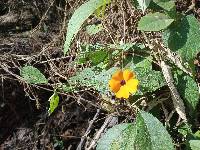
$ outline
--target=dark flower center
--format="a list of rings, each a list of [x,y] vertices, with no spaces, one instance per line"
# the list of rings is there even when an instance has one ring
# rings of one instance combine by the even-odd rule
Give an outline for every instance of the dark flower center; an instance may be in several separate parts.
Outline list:
[[[126,81],[124,80],[122,80],[120,84],[122,85],[122,86],[126,84]]]

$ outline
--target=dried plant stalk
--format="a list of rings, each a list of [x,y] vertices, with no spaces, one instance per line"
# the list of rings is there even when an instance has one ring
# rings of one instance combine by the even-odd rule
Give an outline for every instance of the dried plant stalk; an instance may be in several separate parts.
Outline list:
[[[160,62],[162,63],[160,63],[164,77],[170,90],[173,102],[174,107],[176,111],[183,120],[187,122],[186,114],[185,111],[185,107],[183,101],[180,96],[174,84],[174,82],[171,71],[170,67],[163,61]]]

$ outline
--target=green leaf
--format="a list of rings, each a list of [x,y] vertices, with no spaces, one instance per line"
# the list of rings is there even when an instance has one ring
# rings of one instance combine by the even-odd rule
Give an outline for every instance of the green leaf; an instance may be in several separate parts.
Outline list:
[[[152,0],[137,0],[138,3],[140,7],[143,12],[143,14],[149,5],[151,1]]]
[[[147,92],[153,92],[158,89],[164,86],[165,85],[166,85],[165,81],[161,72],[160,71],[150,70],[145,70],[142,68],[136,68],[135,70],[137,77],[139,81],[139,92],[141,92],[137,94],[143,94]]]
[[[146,112],[142,111],[138,114],[138,115],[136,119],[135,128],[136,131],[135,134],[134,148],[136,149],[147,150],[149,149],[154,150],[173,150],[174,148],[172,141],[172,140],[166,129],[159,120],[152,115]]]
[[[109,54],[108,53],[105,49],[105,47],[97,43],[95,45],[91,44],[85,44],[81,45],[81,47],[80,51],[77,56],[76,61],[79,64],[85,63],[89,61],[93,62],[92,63],[92,65],[96,65],[101,62],[102,62],[107,58],[105,57]]]
[[[50,104],[49,110],[48,111],[49,115],[51,115],[57,107],[59,102],[59,97],[56,91],[57,90],[55,90],[53,95],[49,98]]]
[[[81,71],[78,71],[75,76],[74,76],[70,78],[69,79],[68,81],[71,86],[80,86],[80,85],[82,86],[93,87],[91,86],[95,84],[95,81],[91,80],[95,77],[96,73],[94,70],[94,67],[90,67],[92,68],[86,68]]]
[[[118,45],[116,44],[110,45],[110,48],[122,50],[125,52],[132,48],[136,47],[136,44],[134,43],[123,43]]]
[[[198,86],[194,79],[188,75],[183,78],[186,82],[184,93],[183,97],[185,98],[187,102],[187,106],[188,106],[191,113],[192,114],[194,114],[196,112],[196,108],[198,104],[199,100],[199,95]],[[184,82],[184,80],[182,83],[182,87]]]
[[[186,74],[182,72],[174,72],[174,75],[176,83],[177,89],[181,96],[184,100],[191,116],[194,116],[196,113],[196,108],[198,104],[199,100],[199,95],[198,86],[196,82],[193,78]]]
[[[60,91],[67,93],[75,91],[73,90],[75,89],[66,83],[58,83],[57,86],[57,90]]]
[[[108,55],[107,51],[103,50],[97,50],[95,51],[83,52],[79,54],[78,59],[78,63],[85,63],[89,61],[90,61],[92,65],[97,65],[102,62],[106,59]]]
[[[89,59],[90,59],[93,65],[97,65],[105,60],[105,59],[108,55],[106,51],[94,51],[96,52],[91,52],[89,55]]]
[[[155,13],[150,13],[143,17],[141,19],[138,24],[138,29],[144,31],[159,31],[167,28],[174,20],[175,19],[170,19],[169,17],[162,13],[157,12]]]
[[[148,57],[146,58],[137,56],[133,58],[133,63],[135,64],[135,68],[143,68],[145,70],[149,70],[147,71],[152,70],[152,57]]]
[[[165,10],[169,11],[173,9],[175,6],[175,2],[171,0],[153,0],[154,4],[155,3]]]
[[[189,141],[191,150],[199,150],[200,148],[200,140],[191,140]]]
[[[134,147],[138,148],[142,150],[148,149],[157,150],[170,150],[174,149],[174,148],[171,137],[170,136],[165,128],[159,120],[152,115],[146,112],[142,111],[137,117],[135,126],[137,131],[136,134],[137,134],[134,143]]]
[[[31,84],[47,84],[48,82],[48,81],[42,73],[36,68],[32,66],[27,66],[23,67],[20,71],[20,74],[23,78],[24,80]]]
[[[86,27],[86,31],[90,36],[96,34],[102,30],[103,28],[102,24],[97,24],[99,25],[89,25]]]
[[[98,142],[96,149],[97,150],[109,150],[113,149],[113,150],[120,146],[120,142],[119,141],[122,137],[123,133],[126,128],[127,131],[127,128],[132,128],[133,126],[133,124],[129,123],[125,123],[117,125],[116,125],[113,127],[109,129],[108,130],[100,139]]]
[[[69,79],[68,81],[70,85],[76,87],[81,86],[81,87],[85,86],[91,88],[92,88],[98,91],[102,94],[106,94],[110,91],[108,85],[110,78],[111,80],[111,75],[118,69],[117,67],[113,67],[108,70],[103,70],[105,69],[98,71],[95,66],[90,68],[86,68],[81,71],[77,72],[77,74]]]
[[[137,77],[139,80],[139,91],[135,94],[137,95],[141,95],[147,92],[152,92],[160,88],[166,84],[162,74],[160,71],[156,71],[152,69],[152,62],[151,58],[148,57],[147,59],[140,57],[134,56],[132,62],[128,64],[125,68],[129,69],[135,72]],[[69,83],[72,87],[76,86],[84,86],[89,87],[95,89],[101,93],[101,94],[105,94],[109,92],[110,90],[108,86],[109,80],[110,80],[113,73],[120,68],[114,67],[109,69],[109,70],[102,69],[98,69],[101,68],[102,63],[98,62],[98,66],[95,66],[90,68],[86,68],[81,71],[77,72],[77,74],[69,79],[68,81]]]
[[[66,38],[64,46],[64,54],[66,54],[66,51],[67,53],[70,46],[72,41],[78,32],[84,22],[89,16],[93,14],[95,10],[104,5],[109,3],[110,0],[89,0],[89,1],[83,4],[77,9],[76,9],[74,13],[69,21],[68,25]]]
[[[107,0],[104,0],[104,5],[103,5],[97,9],[94,13],[98,18],[104,17],[106,8],[106,4],[111,2],[111,0],[109,0],[107,3]]]
[[[173,51],[178,52],[179,56],[180,55],[184,62],[186,61],[187,62],[193,61],[193,60],[196,56],[197,53],[200,52],[200,41],[199,43],[200,35],[200,25],[198,20],[193,16],[184,16],[181,21],[174,25],[169,28],[169,30],[166,30],[163,34],[163,40],[165,45]]]
[[[138,43],[123,43],[121,44],[110,44],[107,46],[111,49],[122,50],[125,52],[130,51],[128,50],[137,51],[146,51],[147,49],[144,44]]]
[[[200,139],[200,130],[199,130],[195,132],[194,136],[199,139]]]
[[[97,150],[114,150],[118,149],[123,150],[173,150],[174,148],[171,137],[170,136],[165,128],[159,120],[147,112],[141,111],[138,115],[134,124],[123,124],[115,126],[107,131],[101,138],[98,143],[97,148]]]
[[[136,56],[133,59],[133,63],[131,67],[132,69],[136,74],[136,76],[139,81],[139,90],[136,94],[137,96],[137,94],[141,95],[147,92],[152,92],[162,87],[167,84],[166,83],[165,80],[161,72],[160,71],[156,71],[152,69],[152,61],[150,57],[149,57],[145,59],[141,57],[140,59],[141,61],[135,58]],[[136,61],[137,63],[134,62]]]
[[[178,126],[178,132],[184,136],[185,137],[189,135],[192,135],[192,132],[191,125],[187,123],[183,123],[185,124],[180,124],[182,125]]]
[[[104,69],[100,72],[102,73],[97,74],[93,80],[97,81],[96,82],[95,88],[102,94],[106,94],[110,92],[109,86],[108,85],[110,78],[111,80],[112,73],[113,75],[115,71],[116,73],[116,70],[120,69],[116,67],[113,67],[109,69],[108,70]]]

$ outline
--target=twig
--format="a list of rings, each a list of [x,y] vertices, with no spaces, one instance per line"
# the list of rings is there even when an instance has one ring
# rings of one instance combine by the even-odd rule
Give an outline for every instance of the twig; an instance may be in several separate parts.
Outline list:
[[[172,110],[169,114],[167,118],[165,119],[166,121],[166,125],[167,123],[169,127],[169,122],[175,112],[175,110]]]
[[[82,148],[82,144],[83,146],[86,137],[87,137],[91,130],[91,128],[94,123],[94,122],[97,118],[100,112],[100,109],[97,109],[97,111],[95,115],[92,120],[91,120],[87,129],[84,135],[84,136],[81,137],[81,140],[76,150],[81,150]]]
[[[153,40],[152,43],[154,45],[154,49],[156,46],[156,49],[158,49],[160,53],[165,52],[168,59],[175,65],[184,72],[189,75],[192,76],[192,72],[188,71],[182,64],[182,62],[181,57],[177,54],[178,55],[174,55],[174,54],[170,49],[165,47],[162,43],[155,40]]]
[[[56,58],[47,60],[45,61],[38,62],[35,64],[44,64],[49,62],[58,61],[66,59],[69,59],[75,56],[66,56],[64,57]]]
[[[180,96],[174,84],[174,81],[172,76],[170,67],[163,61],[160,62],[162,63],[160,63],[163,74],[169,88],[170,89],[173,102],[174,106],[175,109],[181,118],[182,119],[186,122],[187,122],[186,114],[185,111],[185,107],[183,101]]]
[[[174,53],[168,48],[163,47],[165,46],[161,46],[161,49],[165,51],[167,54],[168,59],[169,59],[180,69],[187,74],[191,76],[192,76],[192,72],[188,71],[182,64],[181,57],[178,56],[180,55],[174,55]]]
[[[13,73],[8,69],[7,65],[3,64],[0,64],[0,67],[7,73],[13,76],[21,81],[24,81],[23,78],[22,78],[19,76]]]
[[[149,111],[159,104],[162,104],[164,101],[169,99],[170,95],[170,94],[169,92],[169,96],[165,98],[160,98],[164,95],[159,96],[159,97],[152,101],[147,104],[148,106],[147,110],[145,111]]]
[[[52,0],[50,3],[50,5],[42,17],[38,25],[31,31],[31,35],[37,30],[41,28],[41,26],[44,20],[47,16],[48,13],[50,9],[53,5],[55,1],[56,0]]]
[[[94,149],[95,145],[96,147],[97,142],[101,135],[107,127],[112,120],[113,118],[113,116],[108,116],[105,121],[101,128],[100,129],[95,136],[90,144],[91,145],[87,148],[85,149],[88,150]]]
[[[169,121],[167,121],[167,120],[169,113],[167,109],[165,107],[163,103],[164,102],[161,102],[161,106],[165,116],[165,125],[170,127]]]
[[[167,56],[176,66],[184,72],[192,77],[192,72],[188,71],[182,64],[182,63],[178,57],[179,56],[173,56],[172,52],[169,50]]]
[[[22,83],[28,84],[23,78],[16,74],[15,74],[9,70],[6,64],[1,64],[0,62],[0,69],[2,69],[7,73],[16,78],[17,81],[20,81]],[[97,108],[99,108],[99,106],[95,104],[92,103],[92,102],[81,97],[77,97],[74,95],[70,95],[63,92],[58,92],[58,94],[64,95],[69,97],[72,98],[76,99],[78,101],[83,101],[90,104],[91,105]],[[55,90],[47,88],[46,88],[39,85],[33,84],[29,84],[29,85],[34,87],[37,88],[52,92]],[[6,78],[10,79],[10,78],[8,77],[3,77]],[[52,85],[51,84],[47,84],[50,85],[52,88]],[[10,80],[14,80],[16,80],[14,79],[12,79]]]
[[[183,101],[180,96],[174,84],[174,82],[171,71],[170,67],[163,61],[161,56],[162,50],[164,50],[166,51],[164,47],[160,44],[158,44],[154,39],[152,45],[151,46],[150,42],[147,37],[145,38],[148,43],[149,48],[155,50],[155,52],[153,53],[155,57],[158,61],[162,70],[164,77],[170,90],[173,102],[174,107],[177,113],[178,113],[180,118],[183,119],[184,122],[188,122],[187,121],[185,110],[185,107]],[[154,53],[158,51],[160,54],[160,61],[159,58],[155,56],[157,55]],[[144,37],[146,36],[144,32]],[[184,69],[183,71],[185,71]]]
[[[194,9],[196,4],[196,0],[191,0],[192,3],[188,8],[185,13],[185,14]]]

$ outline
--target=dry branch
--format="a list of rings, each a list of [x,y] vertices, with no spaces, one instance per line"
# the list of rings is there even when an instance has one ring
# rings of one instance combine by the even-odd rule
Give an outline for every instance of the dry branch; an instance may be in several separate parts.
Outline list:
[[[181,118],[185,121],[187,121],[185,110],[185,107],[183,101],[180,96],[174,84],[174,82],[171,71],[170,67],[163,61],[160,62],[162,63],[160,63],[163,74],[168,86],[170,90],[174,106],[175,109]]]
[[[85,149],[88,150],[94,149],[97,143],[97,142],[101,136],[101,135],[109,125],[112,121],[114,118],[115,120],[115,117],[110,115],[110,116],[107,117],[104,123],[97,133],[96,134],[92,141],[91,142],[89,147]]]
[[[100,112],[100,109],[97,109],[97,111],[95,115],[92,120],[91,120],[87,129],[84,135],[84,136],[81,137],[81,140],[76,150],[81,150],[84,143],[86,137],[87,137],[91,130],[91,128],[94,123],[94,122],[97,118]]]

